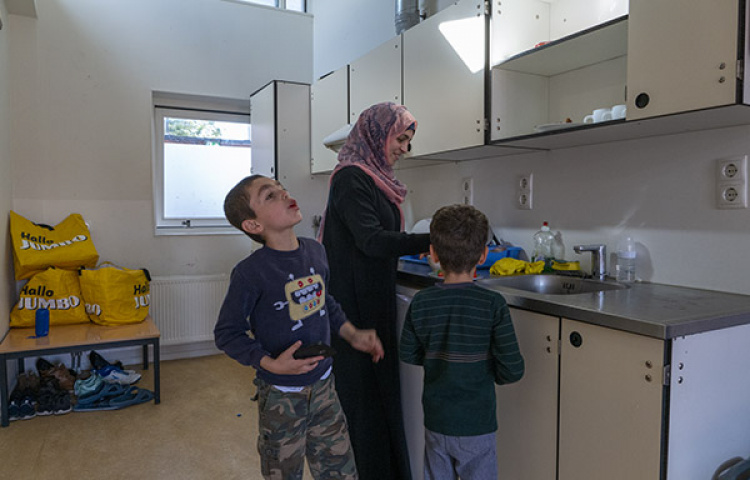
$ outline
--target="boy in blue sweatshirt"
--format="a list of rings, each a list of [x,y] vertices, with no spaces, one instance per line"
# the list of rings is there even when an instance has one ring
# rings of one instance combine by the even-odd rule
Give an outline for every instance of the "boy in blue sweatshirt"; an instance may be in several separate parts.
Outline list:
[[[417,292],[409,307],[401,336],[400,357],[404,362],[424,366],[423,402],[425,433],[425,480],[454,479],[458,476],[463,480],[496,480],[498,476],[495,432],[497,428],[495,397],[495,384],[502,385],[520,380],[524,373],[524,361],[521,355],[507,304],[501,294],[474,285],[473,280],[477,264],[484,263],[487,254],[488,220],[479,210],[467,205],[453,205],[439,209],[433,217],[430,226],[430,253],[435,262],[439,262],[444,273],[444,282]]]
[[[357,473],[348,435],[347,423],[335,391],[331,356],[317,355],[306,358],[294,358],[300,347],[322,343],[329,346],[332,332],[339,335],[357,349],[370,354],[376,363],[383,357],[383,348],[374,330],[359,330],[348,321],[339,305],[325,291],[329,272],[324,248],[314,240],[296,237],[293,228],[303,219],[297,203],[277,181],[260,175],[254,175],[241,180],[226,196],[224,210],[228,221],[263,246],[235,266],[214,332],[217,347],[242,364],[254,367],[257,372],[255,383],[259,386],[259,431],[258,446],[264,479],[301,478],[305,457],[314,478],[357,479]]]

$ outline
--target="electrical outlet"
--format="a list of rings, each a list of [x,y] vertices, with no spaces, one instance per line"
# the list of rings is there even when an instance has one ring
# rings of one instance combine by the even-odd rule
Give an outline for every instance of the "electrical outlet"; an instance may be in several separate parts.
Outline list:
[[[727,158],[717,160],[716,182],[717,208],[722,209],[734,209],[747,208],[747,156],[740,156]]]
[[[474,205],[473,198],[473,177],[466,177],[462,179],[461,187],[462,191],[462,203],[465,205]]]
[[[746,182],[747,174],[747,156],[737,156],[739,157],[734,157],[717,160],[717,182]]]
[[[745,183],[729,182],[722,183],[717,186],[717,206],[721,209],[732,209],[747,208],[747,186]]]
[[[533,208],[533,173],[521,175],[519,178],[517,193],[517,208],[522,209],[529,210]]]

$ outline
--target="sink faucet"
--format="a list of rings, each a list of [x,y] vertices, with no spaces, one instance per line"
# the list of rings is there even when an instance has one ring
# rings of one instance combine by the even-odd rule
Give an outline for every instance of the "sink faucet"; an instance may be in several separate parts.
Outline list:
[[[580,254],[584,252],[591,252],[592,256],[592,277],[597,277],[603,281],[606,277],[606,245],[598,244],[591,245],[576,245],[572,247],[575,253]]]

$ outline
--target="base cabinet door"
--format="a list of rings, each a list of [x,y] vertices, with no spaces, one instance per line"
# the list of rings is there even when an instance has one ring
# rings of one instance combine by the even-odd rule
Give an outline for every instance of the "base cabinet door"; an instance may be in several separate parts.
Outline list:
[[[559,318],[512,308],[511,313],[521,352],[525,361],[525,375],[520,381],[509,385],[496,386],[498,427],[497,436],[497,447],[499,478],[505,480],[554,480],[556,473],[558,360]]]
[[[562,318],[561,325],[559,450],[559,480],[605,479],[612,480],[659,480],[661,469],[664,380],[664,341],[639,335]]]

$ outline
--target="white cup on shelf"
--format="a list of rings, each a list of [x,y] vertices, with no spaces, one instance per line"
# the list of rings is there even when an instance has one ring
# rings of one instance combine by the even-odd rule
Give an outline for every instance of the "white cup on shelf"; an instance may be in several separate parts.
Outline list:
[[[618,104],[620,105],[615,105],[611,108],[612,118],[614,120],[620,119],[624,119],[626,116],[627,106],[624,104]]]
[[[612,110],[608,108],[600,108],[593,111],[591,115],[587,115],[584,119],[584,123],[588,124],[593,123],[597,123],[612,120],[613,118]]]

